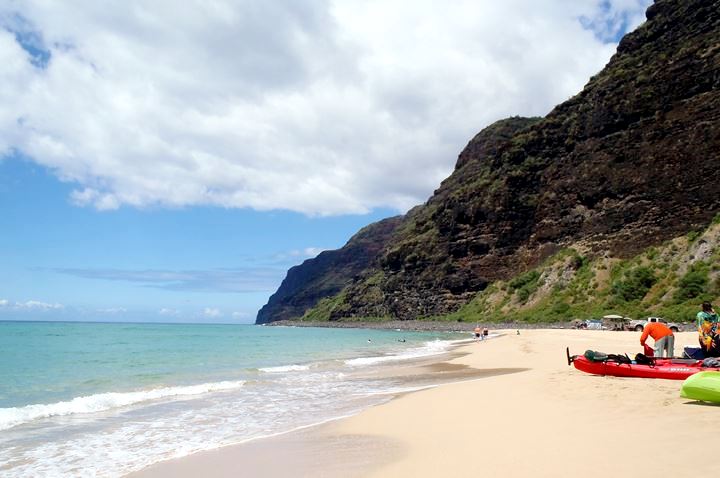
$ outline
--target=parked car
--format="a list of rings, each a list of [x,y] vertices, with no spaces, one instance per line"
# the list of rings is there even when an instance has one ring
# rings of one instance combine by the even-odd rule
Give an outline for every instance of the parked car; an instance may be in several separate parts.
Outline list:
[[[628,326],[631,321],[628,317],[625,317],[620,315],[610,314],[602,317],[604,323],[607,324],[607,328],[612,330],[619,331],[628,330]]]
[[[679,324],[672,322],[667,322],[664,318],[658,317],[647,317],[646,319],[636,320],[630,321],[629,326],[630,330],[634,330],[639,332],[643,331],[645,327],[648,323],[655,322],[659,322],[663,323],[669,327],[673,332],[678,332],[683,329]]]
[[[598,319],[589,319],[582,322],[578,325],[578,328],[592,330],[605,330],[608,328],[603,325],[602,320]]]

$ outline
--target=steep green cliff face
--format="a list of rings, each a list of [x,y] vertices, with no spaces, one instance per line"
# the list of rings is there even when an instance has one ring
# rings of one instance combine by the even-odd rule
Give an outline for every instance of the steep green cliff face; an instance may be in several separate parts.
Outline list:
[[[495,282],[454,313],[432,318],[438,320],[455,320],[491,322],[514,321],[549,322],[598,317],[611,313],[638,318],[652,315],[665,317],[678,322],[692,322],[703,300],[717,301],[720,296],[720,214],[707,229],[686,234],[647,249],[631,258],[623,259],[606,255],[587,255],[587,250],[569,248],[560,251],[532,269],[509,280]]]
[[[624,38],[606,68],[591,79],[581,93],[555,108],[546,118],[511,118],[491,125],[473,138],[459,157],[455,170],[424,205],[416,207],[403,217],[372,256],[340,289],[325,295],[316,290],[311,301],[283,316],[263,314],[263,321],[302,316],[345,321],[360,317],[387,317],[405,319],[445,316],[468,318],[474,313],[497,314],[508,312],[516,290],[523,290],[517,309],[540,311],[540,301],[530,299],[542,287],[534,285],[542,273],[538,268],[573,249],[567,272],[542,279],[547,288],[583,273],[588,289],[573,297],[557,295],[544,305],[558,312],[545,318],[552,319],[573,311],[582,295],[586,304],[608,305],[608,294],[599,299],[599,289],[588,287],[598,269],[590,275],[588,265],[608,260],[626,262],[691,231],[704,231],[720,209],[720,0],[659,0],[647,10],[648,22]],[[507,288],[514,277],[519,281],[505,300],[489,293],[503,283]],[[624,303],[641,304],[645,296],[633,297]],[[670,289],[678,287],[677,280],[664,277]],[[702,293],[712,294],[711,280]],[[670,297],[649,305],[670,303]],[[299,296],[285,295],[285,303]]]

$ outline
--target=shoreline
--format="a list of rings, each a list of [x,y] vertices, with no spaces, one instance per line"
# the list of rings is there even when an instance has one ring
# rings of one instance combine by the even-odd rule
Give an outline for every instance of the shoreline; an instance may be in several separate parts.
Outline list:
[[[367,471],[377,465],[378,460],[391,458],[388,452],[392,447],[392,443],[383,443],[381,456],[373,455],[371,460],[365,451],[355,456],[354,451],[360,446],[370,449],[378,445],[375,440],[369,440],[364,436],[325,435],[324,430],[330,430],[333,424],[349,419],[376,406],[381,406],[400,397],[452,383],[460,383],[518,371],[501,369],[483,370],[449,362],[464,355],[460,348],[476,342],[472,337],[458,341],[447,351],[440,354],[380,364],[365,372],[356,372],[358,377],[383,379],[402,376],[407,380],[408,388],[400,391],[391,391],[381,394],[387,396],[387,400],[369,406],[353,414],[334,417],[300,427],[263,436],[256,437],[179,457],[161,461],[122,476],[127,478],[160,477],[192,477],[207,473],[206,468],[213,468],[210,477],[229,477],[247,473],[247,466],[264,476],[300,476],[293,473],[287,474],[266,456],[273,449],[281,448],[284,454],[291,454],[295,462],[292,469],[296,470],[298,466],[316,468],[319,462],[324,463],[322,476],[329,477],[364,476]],[[328,442],[335,448],[334,453],[344,454],[343,467],[337,467],[334,459],[327,461]],[[352,462],[352,466],[363,473],[354,475],[347,470],[348,459]],[[314,455],[312,463],[306,463],[304,455]],[[498,340],[499,335],[494,335],[484,341]],[[240,463],[244,464],[243,471],[236,467]]]
[[[720,424],[717,407],[700,405],[679,397],[680,381],[612,378],[588,375],[567,366],[564,355],[565,345],[578,354],[589,348],[614,353],[640,351],[637,332],[530,329],[517,336],[514,330],[492,340],[463,344],[433,362],[435,367],[458,370],[458,366],[487,372],[493,369],[516,369],[515,373],[493,374],[474,379],[451,382],[400,395],[383,404],[364,409],[359,414],[281,436],[260,439],[254,442],[229,446],[160,463],[127,476],[132,478],[204,475],[208,477],[246,476],[419,476],[503,476],[508,478],[534,476],[581,476],[599,477],[665,473],[676,477],[697,476],[697,445],[700,438],[713,436]],[[653,439],[668,441],[671,452],[661,460],[645,459]],[[677,350],[696,341],[695,332],[677,333]],[[638,453],[626,453],[621,443],[625,443]]]
[[[131,326],[119,336],[116,328],[97,325],[92,328],[68,326],[66,336],[86,338],[87,350],[98,351],[78,359],[78,379],[111,376],[114,381],[78,387],[74,376],[40,380],[18,373],[8,376],[30,386],[17,388],[0,417],[0,428],[6,428],[0,440],[0,476],[23,476],[93,474],[115,477],[167,459],[319,423],[334,418],[351,415],[369,406],[387,401],[390,393],[407,390],[407,381],[396,375],[378,377],[368,373],[383,364],[411,361],[448,351],[461,338],[439,333],[417,333],[371,330],[350,330],[237,327],[225,330],[214,327],[165,329]],[[65,386],[62,395],[23,400],[22,391]],[[62,337],[51,327],[19,327],[31,343],[34,337]],[[42,361],[50,368],[73,354],[73,349],[47,347],[46,351],[59,359]],[[94,364],[114,363],[112,376],[101,367],[93,369]],[[146,370],[155,371],[162,367],[165,375],[137,375]],[[79,463],[74,457],[89,449],[94,450]],[[100,345],[126,341],[126,346],[109,348]],[[65,344],[65,339],[50,338],[56,344]],[[178,354],[169,358],[165,351]]]
[[[281,320],[263,324],[255,324],[260,326],[281,327],[308,327],[331,328],[356,328],[386,330],[431,331],[454,332],[472,332],[475,327],[486,328],[491,331],[503,330],[503,331],[536,329],[574,329],[573,322],[541,323],[517,322],[505,322],[501,323],[491,322],[467,322],[408,320],[376,321],[307,321]]]

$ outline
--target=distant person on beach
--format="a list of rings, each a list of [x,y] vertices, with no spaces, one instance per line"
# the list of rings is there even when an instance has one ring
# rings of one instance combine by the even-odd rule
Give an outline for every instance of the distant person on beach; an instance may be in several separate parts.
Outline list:
[[[697,327],[699,335],[699,341],[702,351],[706,357],[716,357],[720,356],[720,338],[718,335],[718,315],[714,310],[710,302],[703,302],[701,311],[697,313],[696,317],[697,321]]]
[[[478,327],[477,326],[474,330],[474,335],[476,340],[480,340],[481,338],[481,329]]]
[[[674,335],[671,329],[663,323],[659,322],[648,322],[645,326],[642,334],[640,338],[640,343],[643,347],[649,335],[651,337],[655,340],[654,349],[654,357],[673,357],[674,353]]]

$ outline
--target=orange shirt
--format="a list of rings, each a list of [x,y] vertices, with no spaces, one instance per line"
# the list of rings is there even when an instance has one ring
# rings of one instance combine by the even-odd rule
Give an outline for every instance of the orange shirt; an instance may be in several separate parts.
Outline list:
[[[660,322],[651,322],[646,325],[640,340],[641,345],[644,345],[647,338],[649,336],[653,338],[656,341],[666,336],[673,335],[672,330],[664,324]]]

